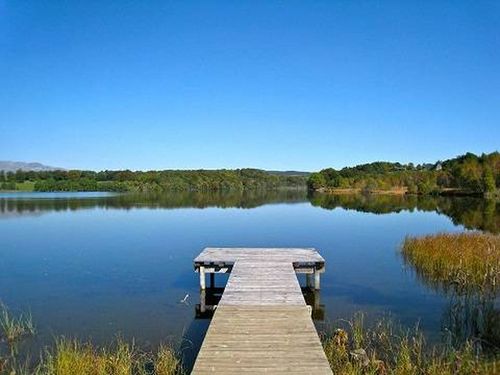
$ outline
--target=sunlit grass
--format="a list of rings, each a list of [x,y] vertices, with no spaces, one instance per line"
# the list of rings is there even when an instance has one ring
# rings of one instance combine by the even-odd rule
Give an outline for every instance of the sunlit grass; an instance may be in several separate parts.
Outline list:
[[[98,349],[91,344],[63,338],[59,338],[56,343],[55,348],[46,352],[41,362],[36,371],[37,375],[140,375],[144,374],[159,375],[169,375],[180,374],[182,370],[179,359],[172,348],[165,346],[161,346],[156,354],[139,352],[132,344],[127,343],[119,338],[113,348]]]
[[[120,340],[115,353],[111,353],[104,350],[98,351],[90,343],[81,343],[75,340],[61,338],[56,341],[54,352],[47,351],[38,370],[39,374],[54,375],[89,375],[114,374],[119,375],[131,374],[132,361],[131,352],[129,346]]]
[[[56,340],[54,347],[48,348],[41,354],[39,362],[30,366],[26,363],[20,365],[15,357],[0,359],[0,375],[22,375],[26,374],[43,375],[175,375],[183,373],[181,363],[175,351],[169,346],[161,345],[156,353],[142,352],[136,349],[133,344],[129,344],[119,338],[111,348],[98,348],[89,343],[84,343],[77,340],[64,338],[63,337]]]
[[[460,348],[442,347],[431,346],[427,344],[422,333],[418,327],[411,330],[405,330],[388,319],[378,321],[372,329],[366,329],[363,325],[363,315],[359,313],[340,328],[335,329],[323,339],[324,350],[334,374],[345,375],[391,374],[398,375],[434,375],[497,374],[500,369],[500,356],[487,356],[476,351],[471,343],[465,342]]]
[[[407,264],[412,265],[419,276],[427,283],[447,289],[452,287],[458,291],[474,291],[496,293],[500,290],[500,235],[496,235],[473,232],[475,233],[441,234],[418,237],[407,237],[402,246],[402,255]]]
[[[31,181],[26,181],[24,182],[17,182],[16,185],[16,190],[19,191],[23,191],[30,192],[34,191],[34,189],[35,183]]]
[[[1,332],[0,334],[10,345],[24,336],[31,335],[35,335],[35,329],[32,318],[31,314],[21,314],[17,317],[12,314],[7,307],[0,303],[0,324]]]
[[[167,346],[161,345],[156,355],[154,362],[155,375],[169,375],[178,373],[180,369],[180,360],[172,350],[171,348]]]

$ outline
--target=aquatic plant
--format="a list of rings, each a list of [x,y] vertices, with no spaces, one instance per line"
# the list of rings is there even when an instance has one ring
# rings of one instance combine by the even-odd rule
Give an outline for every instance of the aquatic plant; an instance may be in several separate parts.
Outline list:
[[[113,374],[120,375],[131,374],[132,360],[130,347],[119,339],[116,352],[109,352],[105,350],[99,351],[92,347],[91,343],[80,343],[77,341],[64,338],[59,338],[56,342],[55,349],[52,351],[48,349],[38,369],[39,374],[54,375],[74,375],[79,374],[86,375]]]
[[[88,342],[84,343],[77,340],[61,337],[56,340],[54,347],[48,348],[41,354],[39,363],[31,366],[27,363],[20,365],[15,357],[7,359],[0,359],[0,374],[17,375],[29,374],[42,375],[171,375],[182,374],[181,362],[176,353],[171,347],[162,344],[155,354],[138,351],[133,344],[129,344],[122,339],[118,338],[115,344],[108,348],[97,348]]]
[[[420,280],[433,288],[445,291],[449,299],[443,318],[443,332],[448,345],[456,347],[467,341],[471,343],[475,350],[497,350],[500,345],[500,313],[497,308],[494,301],[500,290],[500,235],[495,235],[476,232],[449,234],[445,233],[420,237],[407,237],[402,246],[401,250],[404,261],[412,267]]]
[[[183,370],[179,357],[172,347],[161,344],[156,353],[139,351],[133,343],[129,344],[119,337],[114,344],[108,347],[98,348],[88,342],[81,342],[77,340],[63,337],[57,338],[53,347],[47,348],[41,353],[39,361],[35,363],[24,357],[25,362],[20,362],[18,350],[11,350],[17,346],[13,344],[23,336],[36,334],[31,314],[22,314],[17,317],[13,316],[6,306],[0,304],[0,326],[2,330],[2,334],[11,349],[8,357],[2,357],[0,352],[0,375],[85,375],[168,375],[181,374]]]
[[[484,296],[479,293],[469,293],[461,295],[452,293],[444,310],[442,322],[442,326],[443,338],[449,346],[456,347],[467,341],[472,342],[476,350],[495,351],[500,348],[500,312],[495,303],[495,298],[489,295]]]
[[[74,339],[58,338],[54,349],[47,349],[35,371],[37,375],[141,375],[145,374],[156,375],[169,375],[180,374],[182,370],[181,364],[174,350],[167,346],[161,345],[156,354],[140,352],[133,344],[129,344],[119,338],[113,347],[98,349],[90,343],[82,343]]]
[[[436,288],[451,289],[460,294],[470,292],[475,292],[495,294],[500,291],[500,235],[496,235],[476,232],[453,234],[444,233],[419,237],[406,237],[403,243],[401,251],[404,261],[413,267],[419,277],[426,283]]]
[[[34,335],[36,331],[31,314],[21,314],[17,317],[13,316],[12,314],[6,306],[0,303],[0,325],[1,331],[0,335],[6,339],[9,344],[11,344],[18,340],[22,337],[28,335]]]
[[[418,326],[411,330],[405,329],[395,323],[390,319],[379,320],[372,328],[366,329],[363,324],[362,314],[358,313],[354,318],[350,320],[340,328],[333,329],[330,334],[323,337],[323,344],[326,355],[334,374],[345,375],[391,374],[398,375],[433,375],[497,374],[500,369],[500,357],[497,352],[494,356],[476,352],[471,342],[465,342],[460,348],[456,349],[446,346],[431,346],[426,343],[424,336]],[[362,341],[362,347],[358,346]]]
[[[181,367],[179,358],[171,348],[162,344],[159,348],[154,361],[154,369],[156,375],[167,375],[176,374],[180,372]]]

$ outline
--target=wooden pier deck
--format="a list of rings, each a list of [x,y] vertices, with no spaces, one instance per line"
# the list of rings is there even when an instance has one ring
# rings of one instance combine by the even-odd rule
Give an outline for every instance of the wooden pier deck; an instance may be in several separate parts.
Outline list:
[[[194,261],[196,270],[200,273],[200,288],[205,289],[205,273],[231,272],[225,289],[211,322],[194,366],[193,374],[281,373],[300,374],[332,374],[311,317],[311,309],[305,302],[296,273],[307,273],[308,283],[312,288],[312,281],[310,276],[314,275],[316,290],[320,287],[319,281],[320,275],[324,270],[324,260],[316,250],[299,248],[206,248]]]

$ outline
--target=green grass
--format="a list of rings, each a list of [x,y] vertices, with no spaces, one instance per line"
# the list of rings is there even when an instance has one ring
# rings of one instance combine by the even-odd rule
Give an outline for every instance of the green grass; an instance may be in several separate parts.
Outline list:
[[[441,287],[445,289],[453,288],[457,292],[465,292],[498,293],[500,289],[500,235],[473,232],[469,233],[449,234],[445,233],[420,237],[407,237],[402,246],[402,254],[405,262],[413,267],[420,278],[425,282],[435,287]]]
[[[19,191],[31,192],[34,191],[35,182],[30,181],[26,181],[21,183],[16,183],[16,190]]]
[[[134,345],[130,344],[119,338],[114,344],[108,347],[98,348],[89,343],[61,337],[57,339],[53,347],[45,349],[37,363],[31,365],[18,363],[18,359],[14,355],[9,358],[0,359],[0,375],[22,375],[26,374],[41,375],[175,375],[184,373],[181,364],[176,352],[169,346],[161,345],[156,353],[139,351]]]
[[[389,319],[380,320],[370,329],[365,329],[363,322],[363,316],[360,312],[340,328],[336,328],[322,339],[326,356],[335,375],[373,375],[377,374],[406,375],[464,375],[474,374],[481,375],[498,374],[500,370],[500,356],[496,355],[488,355],[476,351],[474,347],[470,342],[466,342],[459,348],[431,346],[427,344],[423,335],[418,327],[411,330],[406,330],[395,324]]]
[[[0,183],[0,191],[19,191],[30,192],[34,191],[35,186],[35,182],[30,181],[27,181],[23,182],[8,182]]]
[[[114,350],[105,349],[101,350],[97,350],[89,343],[79,343],[78,341],[61,338],[56,341],[55,349],[51,351],[48,349],[37,370],[37,374],[50,375],[102,375],[106,374],[123,375],[131,374],[136,360],[133,353],[134,348],[119,339]]]
[[[162,345],[159,349],[154,360],[154,369],[156,375],[169,375],[173,374],[180,373],[180,361],[176,354],[170,347]]]

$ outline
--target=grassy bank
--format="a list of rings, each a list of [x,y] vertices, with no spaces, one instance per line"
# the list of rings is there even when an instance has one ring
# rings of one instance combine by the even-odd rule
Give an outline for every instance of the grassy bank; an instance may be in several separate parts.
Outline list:
[[[418,326],[411,330],[406,330],[395,324],[390,320],[380,320],[373,328],[365,329],[362,314],[357,314],[352,320],[343,322],[342,328],[333,329],[330,334],[323,338],[323,345],[333,373],[337,375],[367,375],[371,374],[416,375],[468,375],[473,374],[480,375],[489,375],[498,374],[500,370],[500,357],[494,353],[478,352],[470,342],[464,342],[460,347],[456,348],[444,345],[438,346],[432,346],[427,344],[423,335]]]
[[[39,362],[35,364],[19,361],[14,355],[0,360],[0,374],[17,375],[31,374],[38,375],[167,375],[182,374],[182,369],[177,354],[169,346],[162,346],[155,352],[141,352],[132,345],[118,338],[114,344],[104,348],[96,348],[92,344],[64,338],[58,338],[52,348],[47,348],[40,356]]]
[[[378,189],[364,190],[360,188],[321,188],[316,190],[318,191],[316,192],[337,195],[348,195],[359,194],[392,195],[404,195],[408,193],[407,189],[405,188]]]
[[[34,191],[35,185],[35,183],[30,181],[26,181],[24,182],[6,182],[0,183],[0,192],[30,192]]]

